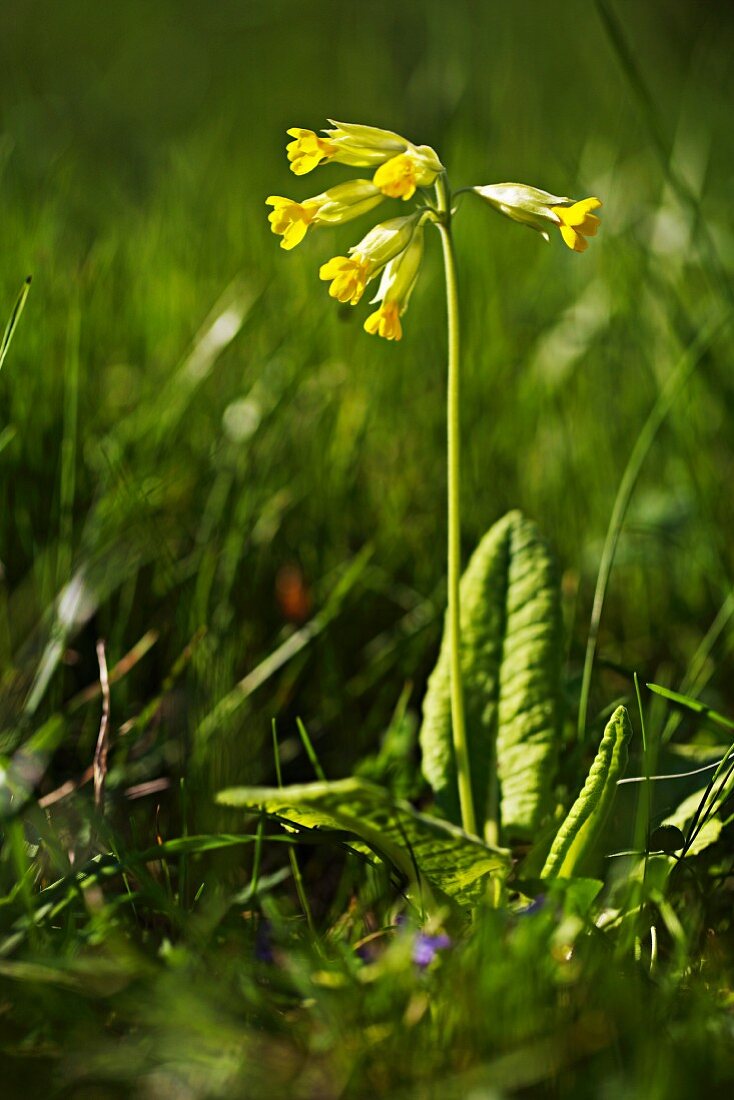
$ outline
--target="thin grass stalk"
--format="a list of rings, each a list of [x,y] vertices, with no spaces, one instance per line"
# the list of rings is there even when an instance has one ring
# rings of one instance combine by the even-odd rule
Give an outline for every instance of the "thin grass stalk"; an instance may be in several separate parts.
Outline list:
[[[645,868],[643,876],[643,884],[646,874],[648,841],[653,802],[651,780],[652,765],[651,746],[648,738],[638,676],[635,671],[634,676],[634,683],[640,721],[643,750],[644,784],[643,796],[638,809],[638,819],[635,840],[635,845],[639,848],[644,845],[645,851]]]
[[[699,834],[713,814],[718,803],[723,801],[722,793],[728,786],[734,771],[734,762],[729,765],[715,792],[713,787],[723,768],[723,763],[713,777],[690,825],[684,848],[681,853],[684,857]],[[734,744],[733,744],[724,760],[730,760]]]
[[[289,859],[297,895],[311,935],[315,938],[316,932],[311,910],[307,895],[304,886],[295,850],[292,844],[288,848]],[[273,751],[278,788],[283,787],[276,722],[273,718],[272,725]],[[260,837],[258,844],[262,843]]]
[[[707,672],[707,668],[711,654],[720,637],[728,625],[734,613],[734,587],[727,595],[710,627],[690,661],[688,670],[679,687],[679,695],[699,695],[709,680],[713,667]],[[666,743],[673,737],[681,722],[681,712],[673,710],[667,720],[661,736],[661,742]]]
[[[604,543],[595,590],[584,664],[579,706],[577,732],[579,741],[583,741],[585,736],[591,681],[601,620],[609,581],[618,543],[629,505],[642,468],[660,428],[669,414],[676,399],[700,360],[714,340],[730,322],[732,313],[728,312],[709,323],[682,355],[659,395],[633,447],[617,491]]]
[[[0,368],[1,370],[4,362],[25,304],[31,285],[31,278],[29,275],[25,280],[4,331],[0,344]]]

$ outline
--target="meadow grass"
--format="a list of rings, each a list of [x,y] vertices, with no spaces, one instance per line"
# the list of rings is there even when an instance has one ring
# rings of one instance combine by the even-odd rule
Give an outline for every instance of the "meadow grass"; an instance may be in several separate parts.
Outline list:
[[[300,1097],[688,1096],[723,1090],[732,1078],[729,762],[731,692],[734,376],[731,370],[730,96],[727,85],[734,25],[725,7],[569,3],[551,19],[547,5],[338,5],[136,2],[103,11],[78,0],[59,8],[23,0],[0,18],[0,312],[9,317],[26,275],[34,279],[0,374],[0,750],[4,760],[0,865],[0,1059],[6,1096]],[[606,832],[604,927],[592,919],[588,896],[526,876],[500,909],[484,902],[468,925],[452,907],[408,907],[400,878],[351,849],[345,834],[295,833],[214,802],[221,788],[360,776],[431,813],[416,743],[426,680],[436,661],[445,605],[445,318],[438,238],[430,246],[400,345],[366,337],[356,310],[335,307],[316,277],[321,261],[352,243],[351,229],[324,230],[284,257],[266,225],[265,195],[298,190],[283,158],[284,130],[335,116],[394,128],[438,149],[456,186],[514,178],[605,200],[603,229],[586,256],[576,258],[463,198],[455,229],[463,316],[462,507],[464,560],[496,519],[518,506],[539,524],[561,566],[564,722],[555,800],[561,816],[575,800],[614,705],[626,702],[633,726],[628,778],[685,773],[725,756],[719,775],[621,785]],[[678,823],[690,842],[681,860],[629,856],[689,796]],[[109,667],[110,755],[93,781],[101,714],[100,653]],[[649,682],[706,702],[702,713],[645,688]],[[637,907],[653,915],[654,934],[623,918]],[[703,790],[717,813],[697,812]]]

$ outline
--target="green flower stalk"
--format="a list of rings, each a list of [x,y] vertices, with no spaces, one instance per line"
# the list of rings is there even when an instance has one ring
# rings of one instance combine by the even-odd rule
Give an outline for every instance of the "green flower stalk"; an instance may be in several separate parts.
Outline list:
[[[419,276],[424,250],[425,224],[434,223],[440,235],[444,262],[448,324],[447,437],[448,589],[447,628],[450,651],[450,687],[452,738],[463,827],[471,836],[478,833],[472,790],[463,697],[460,590],[461,562],[460,466],[460,352],[459,299],[452,232],[453,200],[445,168],[434,150],[377,127],[332,121],[322,136],[302,127],[288,130],[287,154],[292,172],[299,177],[331,162],[375,170],[372,179],[355,179],[301,202],[280,196],[269,196],[271,231],[282,237],[281,247],[290,251],[304,239],[310,227],[341,224],[368,212],[387,199],[411,200],[416,195],[422,200],[413,213],[378,223],[345,255],[334,256],[320,267],[319,278],[329,283],[329,295],[343,304],[359,305],[368,283],[380,276],[377,293],[371,301],[379,306],[364,322],[365,332],[396,342],[403,336],[402,320]],[[597,197],[578,201],[523,184],[505,183],[459,189],[473,193],[515,222],[534,228],[549,240],[549,227],[557,228],[566,246],[576,252],[583,252],[599,228],[599,218],[592,212],[602,205]],[[496,805],[484,830],[488,841],[496,843],[500,831]]]
[[[453,740],[462,823],[468,833],[478,835],[476,815],[472,792],[470,761],[466,733],[461,657],[461,619],[460,596],[461,561],[460,482],[460,350],[459,301],[455,258],[451,229],[451,212],[449,188],[444,174],[436,186],[438,218],[436,223],[441,236],[445,273],[448,333],[447,410],[447,502],[448,530],[447,565],[448,592],[447,625],[450,641],[450,690]],[[498,843],[497,829],[485,839],[490,843]]]

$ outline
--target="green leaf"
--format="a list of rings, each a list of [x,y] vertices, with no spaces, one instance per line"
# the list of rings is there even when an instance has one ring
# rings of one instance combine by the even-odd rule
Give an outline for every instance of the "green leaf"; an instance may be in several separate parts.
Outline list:
[[[620,706],[615,711],[605,729],[597,755],[592,765],[583,788],[556,836],[542,872],[541,878],[565,877],[569,878],[584,872],[585,866],[590,860],[616,794],[618,780],[624,775],[628,756],[627,747],[632,732],[626,708]]]
[[[699,700],[676,692],[659,685],[649,683],[645,686],[653,692],[708,719],[712,722],[728,729],[734,729],[734,721],[714,710]]]
[[[553,559],[535,524],[514,510],[496,523],[484,537],[471,560],[461,581],[462,662],[468,746],[475,810],[478,822],[486,821],[495,759],[501,798],[501,818],[504,835],[532,836],[546,808],[555,768],[560,729],[561,618],[559,588]],[[421,735],[424,774],[433,787],[442,814],[453,822],[461,821],[451,729],[449,654],[448,638],[445,631],[439,659],[428,684]]]
[[[288,823],[313,828],[348,832],[358,839],[348,845],[362,854],[377,855],[397,869],[408,881],[416,883],[417,873],[460,904],[470,906],[477,904],[484,893],[484,878],[490,874],[504,873],[508,865],[508,852],[491,847],[450,824],[419,813],[408,803],[393,799],[386,791],[367,781],[351,778],[333,782],[323,782],[280,788],[253,787],[227,789],[216,795],[219,803],[256,813],[263,811]]]

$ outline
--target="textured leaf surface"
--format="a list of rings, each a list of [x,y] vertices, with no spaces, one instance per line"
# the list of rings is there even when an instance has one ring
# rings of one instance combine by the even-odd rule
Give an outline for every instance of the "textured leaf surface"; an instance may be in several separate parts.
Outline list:
[[[496,523],[484,537],[468,565],[461,584],[462,659],[468,744],[476,815],[479,822],[486,821],[492,760],[495,748],[500,785],[502,825],[505,835],[531,836],[545,808],[554,773],[560,729],[561,620],[559,591],[553,559],[535,524],[515,510]],[[441,811],[450,821],[460,822],[460,815],[451,727],[449,657],[448,639],[445,632],[440,655],[426,694],[421,738],[424,774],[433,787]]]
[[[504,871],[508,865],[508,853],[500,849],[492,848],[453,825],[421,814],[406,802],[395,800],[383,789],[366,781],[353,778],[334,782],[324,782],[281,788],[235,788],[222,791],[216,798],[220,803],[253,812],[262,810],[286,821],[311,828],[345,831],[357,838],[350,846],[362,853],[376,853],[395,867],[409,880],[415,880],[417,869],[431,883],[462,905],[475,905],[483,895],[485,875]]]
[[[631,735],[631,728],[626,708],[618,707],[606,726],[598,752],[582,789],[557,834],[543,870],[541,877],[570,877],[583,872],[585,863],[592,854],[616,794],[618,780],[624,775],[628,756],[627,746]]]

